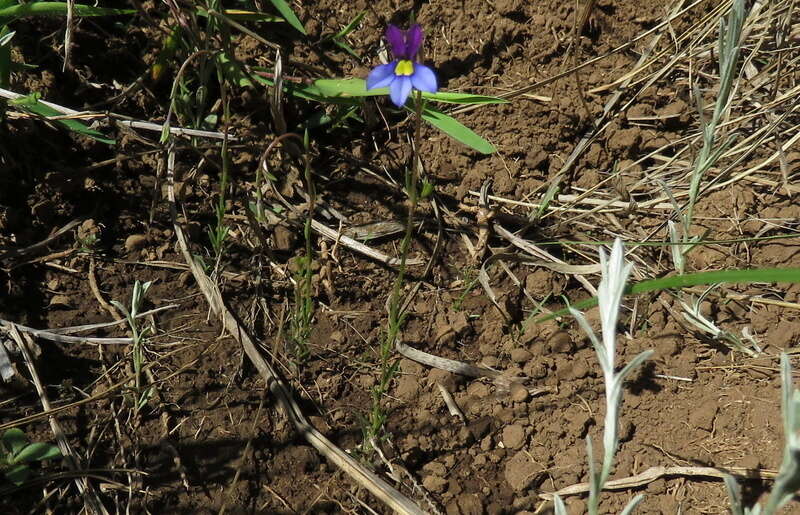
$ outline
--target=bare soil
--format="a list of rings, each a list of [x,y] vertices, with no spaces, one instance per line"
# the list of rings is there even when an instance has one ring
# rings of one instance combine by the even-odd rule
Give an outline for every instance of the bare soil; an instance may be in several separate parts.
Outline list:
[[[521,230],[539,200],[616,89],[607,86],[632,70],[651,39],[645,38],[580,70],[581,95],[573,73],[503,105],[479,107],[453,115],[497,146],[497,154],[482,156],[429,127],[423,131],[422,161],[445,213],[441,234],[431,204],[423,203],[412,255],[428,262],[437,243],[441,246],[430,275],[422,278],[423,266],[410,267],[409,286],[422,281],[402,331],[403,342],[427,352],[527,377],[526,389],[507,389],[491,381],[457,376],[403,358],[387,402],[389,439],[381,447],[393,471],[376,454],[360,454],[363,423],[379,371],[376,348],[386,329],[386,300],[397,271],[330,241],[317,240],[316,309],[309,360],[297,366],[286,352],[285,335],[293,305],[292,258],[302,253],[302,231],[280,223],[264,227],[271,248],[262,249],[245,216],[261,153],[275,135],[265,89],[241,89],[233,100],[232,190],[227,208],[232,239],[217,278],[227,301],[288,380],[315,426],[336,444],[358,456],[426,510],[458,515],[541,512],[551,509],[539,495],[587,481],[586,436],[601,448],[604,407],[603,379],[590,342],[569,317],[538,323],[535,302],[552,311],[591,295],[575,277],[521,262],[487,268],[502,312],[474,280],[484,258],[515,249],[491,229],[487,247],[481,247],[477,192],[490,181],[495,222],[512,231]],[[145,352],[159,394],[138,416],[120,391],[61,411],[56,416],[107,506],[143,513],[378,513],[387,510],[298,436],[233,338],[221,329],[177,250],[171,218],[162,191],[158,134],[100,126],[119,140],[115,147],[66,133],[40,120],[12,116],[0,129],[0,319],[44,330],[114,320],[100,300],[128,303],[134,281],[152,281],[147,307],[178,306],[151,316],[156,331]],[[701,336],[682,317],[677,295],[670,292],[628,298],[620,323],[619,364],[650,348],[656,354],[626,387],[614,479],[637,475],[652,467],[711,467],[777,470],[783,447],[777,354],[800,344],[799,286],[773,285],[723,285],[702,305],[705,314],[733,333],[750,326],[766,353],[753,359]],[[310,35],[298,41],[289,29],[251,25],[268,38],[275,29],[288,57],[334,76],[366,76],[387,22],[404,24],[413,6],[427,32],[424,60],[437,69],[442,89],[498,95],[554,77],[573,64],[607,54],[664,20],[664,3],[599,0],[584,32],[573,49],[574,1],[346,2],[322,0],[295,6]],[[661,161],[639,158],[696,130],[698,123],[688,85],[677,70],[644,89],[631,87],[611,120],[563,177],[559,195],[583,195],[630,203],[614,212],[564,200],[520,236],[532,242],[611,240],[615,234],[664,242],[670,207],[641,207],[647,191],[661,191],[647,173]],[[80,110],[111,98],[145,73],[145,86],[103,107],[139,119],[162,123],[169,107],[170,79],[155,83],[147,74],[164,37],[144,16],[123,24],[101,19],[80,21],[74,33],[73,71],[62,72],[63,24],[59,19],[18,26],[14,55],[37,67],[15,74],[11,90],[41,92],[44,99]],[[386,122],[311,132],[321,202],[332,209],[318,218],[336,229],[335,209],[352,225],[403,220],[402,170],[409,162],[410,124],[397,115]],[[696,210],[696,232],[716,241],[796,231],[800,205],[782,188],[742,180],[703,196]],[[55,408],[100,394],[133,372],[128,346],[37,341],[42,352],[35,364]],[[603,494],[602,512],[617,513],[635,494],[646,494],[636,513],[727,513],[729,502],[721,479],[686,473]],[[193,252],[213,262],[206,232],[219,190],[219,147],[203,141],[194,150],[185,140],[177,165]],[[781,240],[704,245],[689,254],[689,271],[800,265],[800,237]],[[79,513],[84,500],[67,478],[0,497],[6,513]],[[0,386],[0,424],[42,412],[36,391],[23,379]],[[632,251],[636,279],[674,273],[667,247],[651,246]],[[349,41],[363,57],[360,62],[321,38],[337,31],[364,9],[369,13]],[[249,64],[266,64],[275,52],[248,36],[236,35],[237,57]],[[596,246],[544,245],[545,250],[573,265],[597,262]],[[718,4],[703,1],[671,24],[675,34],[682,34]],[[291,99],[285,111],[290,130],[321,107]],[[74,219],[78,226],[34,254],[2,255],[37,243]],[[302,182],[278,166],[284,195],[300,206]],[[54,441],[46,417],[21,426],[34,441]],[[758,499],[772,486],[769,481],[741,480],[748,503]],[[397,256],[400,234],[366,242],[389,256]],[[437,383],[450,392],[466,419],[450,416]],[[169,18],[165,4],[145,3],[150,17]],[[122,325],[90,333],[98,337],[126,337]],[[764,145],[740,165],[761,161],[775,149]],[[570,513],[584,513],[584,497],[566,497]],[[373,113],[389,104],[378,97],[367,102]],[[55,462],[41,466],[42,475],[64,469]],[[788,166],[798,166],[800,155],[791,153]],[[597,310],[586,314],[599,329]]]

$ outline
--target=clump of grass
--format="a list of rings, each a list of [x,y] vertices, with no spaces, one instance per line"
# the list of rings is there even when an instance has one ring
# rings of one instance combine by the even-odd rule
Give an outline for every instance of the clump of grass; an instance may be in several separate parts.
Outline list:
[[[307,131],[303,140],[305,150],[304,169],[304,175],[308,196],[307,210],[304,225],[304,231],[305,255],[297,259],[299,270],[295,277],[295,307],[291,322],[291,339],[293,346],[292,352],[299,361],[304,361],[309,355],[309,341],[314,313],[314,302],[312,288],[313,266],[313,249],[312,228],[316,199],[316,189],[308,156],[309,148],[309,137]]]
[[[399,337],[405,318],[401,310],[403,303],[402,289],[405,283],[406,263],[413,235],[414,216],[420,196],[419,185],[419,174],[422,114],[425,104],[420,91],[415,95],[416,109],[414,142],[411,168],[406,170],[405,181],[408,207],[405,231],[400,248],[400,263],[388,304],[388,319],[386,335],[379,347],[380,373],[377,385],[372,389],[372,404],[365,433],[365,446],[382,437],[387,415],[382,402],[399,367],[399,362],[394,355],[395,342]]]
[[[134,372],[134,386],[133,391],[134,395],[132,403],[136,412],[140,411],[147,403],[153,394],[152,386],[145,386],[142,372],[146,359],[144,349],[146,341],[153,329],[149,326],[140,326],[137,318],[139,314],[147,292],[152,283],[148,281],[143,283],[136,279],[131,298],[130,309],[118,301],[112,299],[111,303],[124,314],[130,330],[132,339],[131,355]]]
[[[453,309],[456,311],[461,311],[464,301],[473,290],[479,281],[479,275],[475,268],[467,266],[460,271],[463,285],[463,290],[453,302]]]
[[[694,210],[700,191],[700,186],[705,173],[714,166],[735,140],[733,134],[719,141],[718,130],[729,110],[734,80],[738,74],[737,66],[740,56],[742,28],[747,15],[743,0],[735,0],[726,19],[720,19],[718,47],[719,69],[719,90],[710,120],[706,121],[705,114],[705,105],[699,87],[695,82],[693,92],[700,118],[703,143],[702,147],[694,162],[690,178],[688,203],[682,217],[682,225],[680,229],[671,222],[669,229],[672,245],[673,260],[680,274],[685,272],[684,257],[693,247],[697,240],[689,235],[694,216]]]
[[[602,331],[602,340],[598,339],[582,312],[570,307],[570,312],[589,337],[595,350],[604,378],[606,397],[606,409],[603,436],[603,459],[599,471],[594,463],[591,438],[587,435],[586,443],[589,460],[589,481],[590,489],[588,507],[588,512],[592,515],[599,513],[600,493],[611,472],[614,458],[619,442],[618,431],[624,381],[633,371],[653,354],[652,350],[643,351],[631,360],[619,373],[615,373],[615,355],[618,317],[627,280],[633,265],[624,259],[624,245],[618,238],[613,245],[610,258],[600,249],[602,277],[598,290],[598,301]],[[629,513],[644,497],[640,494],[633,498],[622,512]],[[556,495],[554,499],[557,515],[567,514],[562,500]]]

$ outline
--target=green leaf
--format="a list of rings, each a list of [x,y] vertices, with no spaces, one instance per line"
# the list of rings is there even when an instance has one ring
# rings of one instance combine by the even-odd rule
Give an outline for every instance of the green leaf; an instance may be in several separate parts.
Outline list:
[[[288,23],[297,30],[304,35],[307,35],[303,25],[297,17],[294,12],[285,0],[270,0],[273,5]]]
[[[18,428],[12,428],[4,432],[2,439],[3,444],[10,453],[15,457],[28,443],[27,439],[23,431]]]
[[[54,121],[71,131],[79,133],[101,142],[111,145],[116,144],[115,140],[107,138],[100,132],[89,128],[84,124],[76,120],[70,119],[63,119]],[[32,101],[31,95],[27,95],[25,102],[20,102],[20,108],[27,111],[37,114],[44,117],[59,116],[64,114],[38,101]]]
[[[342,97],[362,97],[388,95],[388,88],[383,88],[367,91],[366,88],[366,81],[358,78],[351,78],[349,79],[321,79],[314,81],[313,85],[305,87],[305,89],[316,95],[333,98]]]
[[[360,59],[359,55],[350,45],[343,41],[338,39],[333,39],[334,44],[335,44],[343,50],[355,58]]]
[[[757,269],[716,271],[679,275],[643,281],[626,287],[625,294],[629,295],[692,286],[726,283],[800,283],[800,268],[783,268],[779,269]],[[572,304],[572,308],[584,310],[596,306],[598,301],[597,297],[594,297]],[[568,307],[536,320],[537,323],[568,314]]]
[[[222,53],[216,54],[216,59],[224,76],[230,83],[235,84],[241,87],[247,87],[253,85],[239,62],[234,59],[230,59],[227,53]]]
[[[426,106],[422,113],[423,119],[429,123],[458,141],[484,154],[490,154],[495,152],[496,148],[486,140],[453,118],[433,108]]]
[[[31,3],[18,4],[8,7],[0,9],[0,18],[10,17],[11,18],[19,18],[27,16],[66,16],[68,11],[68,4],[64,2],[29,2]],[[73,5],[73,15],[84,17],[135,14],[136,9],[126,9],[104,8],[78,4]]]
[[[28,463],[36,461],[41,461],[55,458],[61,456],[61,452],[56,446],[46,443],[36,442],[38,443],[33,443],[24,448],[16,457],[16,463]]]
[[[385,96],[389,94],[389,88],[379,88],[372,90],[366,90],[366,80],[358,78],[351,78],[347,79],[323,79],[317,80],[311,85],[303,89],[308,93],[316,96],[333,98],[352,97]],[[432,93],[422,92],[423,99],[440,102],[458,104],[497,104],[508,103],[508,101],[500,98],[456,92],[442,92]]]
[[[443,92],[429,93],[423,92],[422,96],[427,100],[429,100],[446,103],[459,104],[505,104],[510,102],[508,100],[495,97],[456,92]]]
[[[7,479],[13,483],[18,486],[24,483],[30,474],[30,469],[24,464],[20,464],[14,466],[7,470],[6,470],[4,474]]]

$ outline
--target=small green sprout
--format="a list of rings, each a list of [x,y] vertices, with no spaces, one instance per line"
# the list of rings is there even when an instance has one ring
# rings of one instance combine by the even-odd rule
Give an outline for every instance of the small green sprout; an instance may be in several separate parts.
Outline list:
[[[148,281],[143,283],[136,279],[133,290],[130,309],[114,299],[111,303],[123,313],[131,331],[133,341],[132,348],[132,357],[135,380],[135,396],[134,407],[137,412],[145,406],[153,394],[152,386],[143,389],[142,369],[146,358],[144,352],[144,342],[152,331],[152,327],[148,326],[141,327],[137,319],[139,313],[147,291],[152,283]]]
[[[4,432],[0,440],[0,471],[8,481],[18,486],[24,483],[31,474],[30,464],[62,456],[60,450],[54,445],[39,442],[29,443],[27,438],[23,431],[17,428],[13,428]]]

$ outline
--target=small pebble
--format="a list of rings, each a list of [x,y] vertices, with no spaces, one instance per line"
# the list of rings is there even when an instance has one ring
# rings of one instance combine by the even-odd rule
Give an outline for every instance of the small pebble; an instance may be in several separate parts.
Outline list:
[[[124,245],[126,250],[129,252],[140,250],[146,245],[147,241],[147,237],[142,234],[135,234],[127,237]]]

